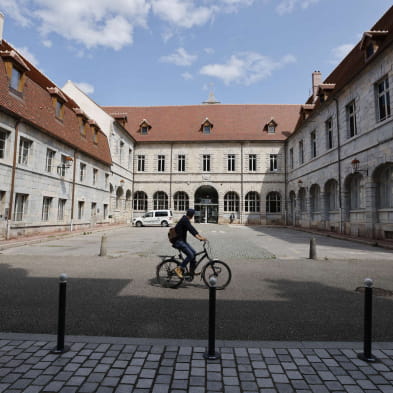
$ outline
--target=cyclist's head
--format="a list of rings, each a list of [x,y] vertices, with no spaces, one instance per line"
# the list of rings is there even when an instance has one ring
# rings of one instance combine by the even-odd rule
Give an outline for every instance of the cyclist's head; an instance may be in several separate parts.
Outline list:
[[[192,218],[193,218],[194,214],[195,214],[195,210],[193,209],[187,209],[186,214],[187,217]]]

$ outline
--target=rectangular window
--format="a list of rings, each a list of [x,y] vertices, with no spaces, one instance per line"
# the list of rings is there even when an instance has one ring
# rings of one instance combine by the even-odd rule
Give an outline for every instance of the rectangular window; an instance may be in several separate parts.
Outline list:
[[[86,124],[87,124],[85,120],[84,119],[80,117],[79,119],[80,127],[80,133],[82,136],[86,136]]]
[[[326,134],[326,139],[327,149],[329,150],[333,148],[334,147],[333,136],[333,123],[332,118],[330,118],[325,122]]]
[[[103,218],[106,219],[107,219],[108,215],[108,204],[104,204],[103,207]]]
[[[278,158],[277,154],[270,154],[269,163],[270,161],[270,171],[277,171],[278,169]]]
[[[97,183],[98,173],[98,169],[94,168],[93,169],[93,185],[96,185]]]
[[[358,134],[357,133],[356,114],[355,100],[346,106],[347,123],[348,135],[349,138],[353,137]]]
[[[128,169],[131,170],[132,168],[132,149],[129,149],[128,156]]]
[[[252,172],[256,171],[256,164],[257,158],[256,154],[249,154],[249,160],[248,158],[249,164],[249,171]]]
[[[96,202],[92,202],[91,205],[91,215],[92,217],[96,216],[97,212],[97,206]]]
[[[55,108],[55,116],[59,119],[63,119],[64,115],[64,106],[62,102],[56,99]]]
[[[83,219],[84,215],[84,202],[82,201],[78,201],[78,218],[79,220]]]
[[[203,171],[206,172],[210,172],[211,168],[210,155],[203,155]]]
[[[313,158],[317,156],[317,152],[316,135],[316,131],[312,131],[310,135],[310,139],[311,157]]]
[[[381,81],[376,84],[377,103],[378,107],[377,118],[378,121],[382,121],[388,118],[391,114],[390,103],[389,82],[387,76],[385,79]]]
[[[299,163],[302,164],[304,163],[304,144],[302,139],[300,142],[299,140]]]
[[[23,165],[27,165],[28,163],[29,157],[29,153],[31,149],[32,142],[31,141],[21,137],[20,139],[19,146],[19,154],[18,163]]]
[[[203,133],[206,134],[210,134],[211,130],[211,125],[204,125],[203,128]]]
[[[80,177],[79,175],[80,182],[83,182],[86,176],[86,164],[82,163],[80,163]]]
[[[6,143],[8,135],[8,133],[0,130],[0,159],[1,159],[5,158],[6,150]]]
[[[105,188],[108,188],[109,184],[109,174],[105,174]]]
[[[27,194],[21,194],[17,193],[15,197],[15,206],[14,217],[14,221],[23,221],[23,219],[26,213],[28,196]]]
[[[17,91],[20,91],[20,84],[22,76],[22,74],[19,70],[14,67],[12,67],[12,71],[10,85],[11,88]]]
[[[165,170],[165,156],[163,155],[158,155],[158,172],[164,172]]]
[[[143,135],[147,135],[148,133],[148,127],[146,126],[142,126],[140,129],[141,134]]]
[[[123,154],[124,146],[124,142],[122,141],[120,141],[119,154],[119,163],[121,164],[123,160]]]
[[[143,155],[138,155],[138,171],[141,172],[145,171],[145,156]]]
[[[52,172],[52,170],[54,163],[55,154],[56,152],[48,148],[47,150],[46,157],[46,171],[50,173]]]
[[[65,176],[67,161],[67,157],[65,155],[61,155],[61,164],[57,167],[57,171],[58,175],[63,177]]]
[[[185,172],[185,155],[178,155],[178,172]]]
[[[52,198],[50,197],[43,197],[42,212],[42,221],[47,221],[49,220],[50,210],[52,202]]]
[[[290,148],[289,153],[289,161],[290,169],[293,169],[294,167],[294,153],[293,148]]]
[[[235,171],[235,154],[229,154],[227,160],[227,167],[228,171],[232,172]]]
[[[59,199],[58,202],[58,209],[57,220],[60,221],[64,220],[64,216],[66,201],[66,199]]]

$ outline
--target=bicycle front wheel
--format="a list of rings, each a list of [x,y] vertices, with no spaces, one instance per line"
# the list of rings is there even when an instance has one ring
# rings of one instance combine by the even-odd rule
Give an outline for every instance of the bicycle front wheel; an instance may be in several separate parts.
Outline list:
[[[232,275],[231,271],[228,265],[224,262],[218,260],[214,260],[206,264],[203,269],[202,273],[202,277],[205,284],[209,287],[209,281],[210,277],[214,276],[217,280],[216,289],[223,289],[230,283]]]
[[[182,283],[183,279],[179,278],[174,271],[176,267],[180,265],[180,262],[173,258],[166,259],[157,266],[156,273],[156,278],[158,283],[163,287],[176,288]]]

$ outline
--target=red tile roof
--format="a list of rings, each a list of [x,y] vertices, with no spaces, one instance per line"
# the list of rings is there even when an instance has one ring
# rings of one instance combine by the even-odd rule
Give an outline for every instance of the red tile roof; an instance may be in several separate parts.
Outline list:
[[[78,117],[74,110],[78,105],[35,67],[19,54],[29,69],[26,73],[27,79],[24,86],[22,99],[10,92],[9,83],[3,59],[0,55],[0,108],[13,115],[21,118],[50,135],[56,138],[66,144],[108,165],[112,164],[108,141],[104,133],[99,130],[98,137],[98,144],[94,143],[92,134],[86,137],[80,136],[80,129]],[[64,119],[60,122],[55,116],[55,110],[52,104],[52,100],[50,92],[63,95],[66,100],[64,104]],[[0,51],[10,51],[15,50],[4,39],[0,44]]]
[[[128,122],[124,126],[137,142],[190,141],[284,141],[294,129],[299,116],[300,105],[242,105],[204,104],[192,106],[130,107],[102,107],[109,114],[118,112],[126,113]],[[207,118],[213,126],[210,134],[202,134],[201,125]],[[141,122],[145,119],[151,127],[147,135],[141,135],[139,131]],[[277,123],[276,132],[268,135],[267,124],[273,119]]]

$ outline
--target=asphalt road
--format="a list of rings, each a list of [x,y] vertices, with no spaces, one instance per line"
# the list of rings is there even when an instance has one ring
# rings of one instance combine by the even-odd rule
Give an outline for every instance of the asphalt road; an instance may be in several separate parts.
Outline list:
[[[102,233],[82,235],[2,251],[0,255],[0,332],[56,333],[58,277],[63,271],[69,275],[67,299],[67,334],[167,338],[207,339],[208,291],[199,279],[175,290],[159,287],[155,280],[155,267],[160,260],[159,255],[174,254],[166,239],[166,230],[161,228],[126,228],[108,232],[108,257],[97,257]],[[356,290],[366,277],[373,277],[376,287],[393,292],[393,252],[378,248],[317,236],[319,260],[306,259],[310,234],[281,228],[248,227],[201,225],[197,228],[211,240],[213,254],[229,263],[233,274],[232,282],[226,290],[217,292],[217,338],[236,340],[349,340],[362,340],[363,295]],[[375,296],[374,301],[374,338],[380,341],[393,341],[393,296]]]

